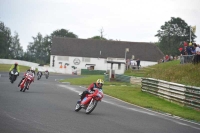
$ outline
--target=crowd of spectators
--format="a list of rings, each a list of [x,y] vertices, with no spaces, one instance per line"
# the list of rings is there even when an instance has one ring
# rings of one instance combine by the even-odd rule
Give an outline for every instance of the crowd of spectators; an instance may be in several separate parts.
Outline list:
[[[140,60],[139,57],[136,61],[129,59],[126,60],[126,67],[127,65],[126,70],[131,69],[135,69],[139,70],[141,66],[140,64]]]
[[[191,62],[195,64],[196,64],[200,62],[200,45],[199,45],[195,43],[189,43],[189,46],[187,42],[184,42],[184,46],[180,48],[179,47],[180,55],[180,60],[181,60],[180,62],[182,65],[184,60],[184,63],[191,63]]]
[[[184,42],[183,47],[181,47],[178,49],[180,53],[180,55],[179,56],[165,55],[162,60],[161,58],[159,61],[159,63],[167,62],[173,60],[178,60],[176,59],[180,60],[181,65],[182,64],[187,63],[193,63],[195,64],[200,63],[200,45],[199,45],[195,43],[189,43],[189,44],[186,42]]]

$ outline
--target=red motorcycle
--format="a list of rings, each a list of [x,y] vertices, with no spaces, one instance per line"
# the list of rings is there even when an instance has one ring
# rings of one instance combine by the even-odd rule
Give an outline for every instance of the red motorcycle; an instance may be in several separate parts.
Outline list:
[[[20,85],[20,89],[21,87],[20,91],[26,92],[24,91],[28,90],[29,87],[31,82],[34,80],[34,74],[29,72],[29,73],[24,74],[25,77]]]
[[[77,103],[75,107],[75,111],[78,112],[81,108],[82,110],[82,108],[86,110],[86,114],[90,114],[95,108],[96,107],[98,102],[101,101],[102,97],[103,99],[103,93],[102,89],[98,89],[96,88],[94,92],[91,94],[87,94],[85,98],[83,98],[83,100],[79,103]]]

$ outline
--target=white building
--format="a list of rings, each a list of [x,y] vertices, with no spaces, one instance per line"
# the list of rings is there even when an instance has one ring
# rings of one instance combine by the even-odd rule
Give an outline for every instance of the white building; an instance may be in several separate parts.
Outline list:
[[[66,73],[71,74],[75,69],[79,75],[82,69],[99,70],[108,71],[112,69],[115,74],[123,74],[125,70],[125,59],[131,59],[135,56],[134,60],[139,58],[141,61],[141,66],[143,67],[156,64],[164,55],[154,44],[150,43],[133,42],[111,41],[100,40],[86,39],[80,39],[68,38],[55,37],[53,40],[52,49],[51,47],[50,67],[60,70],[61,73]],[[76,69],[72,68],[76,67]]]

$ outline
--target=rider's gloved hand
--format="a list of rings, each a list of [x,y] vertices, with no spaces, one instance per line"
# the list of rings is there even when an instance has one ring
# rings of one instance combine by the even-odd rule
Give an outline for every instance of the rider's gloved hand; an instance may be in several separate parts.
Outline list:
[[[88,90],[88,93],[92,94],[93,92],[94,91]]]

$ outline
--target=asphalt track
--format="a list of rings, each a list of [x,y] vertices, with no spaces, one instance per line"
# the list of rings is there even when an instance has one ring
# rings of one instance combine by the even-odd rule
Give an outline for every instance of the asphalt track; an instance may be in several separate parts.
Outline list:
[[[56,74],[50,75],[49,79],[42,78],[32,83],[29,90],[25,92],[20,92],[17,86],[22,76],[20,75],[16,81],[12,84],[9,82],[8,73],[4,73],[0,72],[0,133],[200,133],[200,124],[185,120],[165,114],[161,114],[132,105],[111,97],[104,95],[103,101],[99,103],[95,109],[91,114],[87,115],[83,109],[78,112],[74,111],[75,104],[79,97],[78,93],[83,91],[86,88],[79,86],[74,86],[57,82],[56,79],[75,78],[79,76]]]

